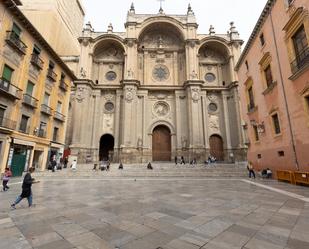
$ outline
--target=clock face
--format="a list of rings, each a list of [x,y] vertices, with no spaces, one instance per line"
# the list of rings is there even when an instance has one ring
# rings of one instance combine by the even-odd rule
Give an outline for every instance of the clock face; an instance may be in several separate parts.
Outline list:
[[[110,71],[106,73],[106,79],[109,81],[114,81],[117,77],[117,75],[114,71]]]
[[[159,65],[155,66],[155,67],[153,71],[153,78],[158,81],[164,81],[168,79],[169,77],[169,71],[167,67],[163,65]]]

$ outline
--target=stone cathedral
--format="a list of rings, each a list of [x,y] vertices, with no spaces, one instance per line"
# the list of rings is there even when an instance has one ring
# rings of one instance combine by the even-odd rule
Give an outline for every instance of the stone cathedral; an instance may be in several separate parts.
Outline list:
[[[167,15],[161,8],[158,14],[136,14],[133,3],[127,15],[124,32],[114,32],[111,24],[106,32],[95,32],[89,22],[85,27],[79,40],[80,44],[80,56],[68,62],[69,66],[78,72],[79,77],[72,92],[67,140],[72,154],[78,157],[78,162],[105,160],[108,158],[114,162],[133,163],[142,163],[150,161],[173,161],[175,156],[184,156],[186,161],[191,160],[204,161],[210,155],[214,156],[220,161],[237,161],[245,159],[245,149],[241,124],[237,77],[234,67],[240,55],[242,41],[233,23],[226,34],[217,34],[211,25],[209,34],[197,34],[198,25],[192,9],[189,5],[186,15]]]

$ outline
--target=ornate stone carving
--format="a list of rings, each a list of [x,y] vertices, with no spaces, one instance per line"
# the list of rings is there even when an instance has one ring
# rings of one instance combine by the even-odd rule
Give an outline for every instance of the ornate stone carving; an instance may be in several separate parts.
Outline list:
[[[215,93],[211,93],[207,96],[209,100],[213,102],[217,101],[218,97]]]
[[[131,68],[127,71],[127,78],[129,79],[133,79],[134,77],[134,73]]]
[[[126,102],[132,102],[134,98],[135,94],[135,89],[132,87],[127,87],[126,90],[125,94],[125,98]]]
[[[200,98],[200,89],[198,88],[192,88],[191,91],[192,91],[191,95],[193,102],[198,102]]]
[[[190,78],[194,80],[198,79],[198,75],[194,69],[190,75]]]
[[[210,115],[209,118],[209,127],[212,132],[218,132],[220,130],[219,117],[215,115]]]
[[[182,136],[181,138],[181,142],[182,148],[183,149],[187,147],[187,140],[186,136]]]
[[[155,114],[156,115],[160,117],[168,116],[166,115],[170,112],[170,108],[168,104],[168,103],[161,101],[160,101],[156,103],[155,104],[153,108],[153,110]]]
[[[143,142],[140,136],[137,141],[137,148],[139,148],[139,149],[143,147]]]
[[[86,93],[85,90],[87,90],[81,87],[78,87],[77,89],[76,96],[76,100],[80,103],[84,100],[86,96],[85,97]]]

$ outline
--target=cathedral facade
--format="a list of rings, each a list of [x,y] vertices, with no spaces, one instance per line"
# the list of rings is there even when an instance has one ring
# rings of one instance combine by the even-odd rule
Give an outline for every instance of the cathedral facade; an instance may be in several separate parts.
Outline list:
[[[114,32],[111,24],[106,32],[95,32],[89,23],[85,27],[79,40],[81,49],[80,57],[67,60],[68,65],[77,73],[79,80],[75,81],[75,87],[72,92],[67,140],[72,154],[78,157],[79,162],[104,160],[108,158],[114,162],[137,163],[152,161],[173,161],[175,156],[184,156],[186,161],[195,159],[202,162],[211,155],[222,161],[239,161],[245,159],[245,149],[241,124],[237,77],[234,68],[239,57],[242,41],[232,22],[229,32],[218,36],[212,26],[207,34],[198,34],[196,18],[190,6],[186,15],[166,15],[161,8],[157,15],[136,14],[133,4],[128,12],[125,32]]]

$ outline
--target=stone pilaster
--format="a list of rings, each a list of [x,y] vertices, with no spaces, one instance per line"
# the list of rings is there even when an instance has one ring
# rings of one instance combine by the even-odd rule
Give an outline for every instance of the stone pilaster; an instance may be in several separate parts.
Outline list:
[[[224,117],[225,130],[226,136],[226,141],[227,149],[230,150],[232,149],[231,144],[230,128],[229,119],[228,103],[227,98],[228,100],[228,94],[224,92],[222,92],[223,103]]]

